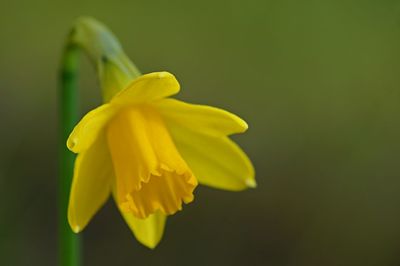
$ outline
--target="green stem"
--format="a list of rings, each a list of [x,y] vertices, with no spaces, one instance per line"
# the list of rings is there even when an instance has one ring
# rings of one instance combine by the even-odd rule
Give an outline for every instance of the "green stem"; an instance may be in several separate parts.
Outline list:
[[[58,205],[59,255],[59,266],[79,266],[81,259],[80,237],[72,232],[69,226],[67,218],[67,212],[69,195],[72,178],[75,155],[68,150],[65,143],[70,133],[78,120],[78,81],[79,51],[76,46],[70,45],[66,47],[63,58],[60,80],[60,131],[59,148],[60,158],[58,188]]]

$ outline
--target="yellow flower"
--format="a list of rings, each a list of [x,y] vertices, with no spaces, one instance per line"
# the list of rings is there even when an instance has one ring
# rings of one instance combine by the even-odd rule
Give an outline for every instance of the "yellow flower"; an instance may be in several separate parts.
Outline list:
[[[110,93],[106,103],[86,114],[73,130],[67,141],[67,147],[73,152],[78,154],[75,163],[74,173],[69,202],[68,215],[69,224],[74,232],[80,232],[108,198],[112,194],[123,217],[139,241],[150,248],[154,248],[161,239],[167,215],[171,215],[182,209],[182,204],[194,201],[193,192],[198,183],[221,189],[237,191],[256,186],[253,167],[250,161],[240,148],[228,138],[229,134],[245,132],[247,124],[237,116],[221,109],[207,106],[190,104],[168,97],[179,92],[180,87],[178,82],[172,74],[165,72],[158,72],[143,75],[135,79],[117,93]],[[107,84],[115,82],[116,78],[103,80],[102,84]]]

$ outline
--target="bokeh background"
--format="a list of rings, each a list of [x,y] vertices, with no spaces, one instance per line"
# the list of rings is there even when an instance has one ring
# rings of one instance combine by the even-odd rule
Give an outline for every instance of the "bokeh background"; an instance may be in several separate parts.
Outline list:
[[[92,15],[106,23],[118,36],[128,54],[143,72],[167,70],[177,75],[183,89],[178,97],[187,101],[223,107],[240,115],[248,121],[250,128],[246,134],[234,137],[254,161],[259,188],[238,193],[225,192],[203,187],[197,190],[196,201],[168,220],[164,238],[156,250],[151,251],[140,245],[133,237],[111,201],[98,214],[83,233],[85,265],[260,265],[283,266],[400,265],[400,2],[391,0],[303,1],[288,0],[174,1],[123,1],[85,0],[56,1],[0,0],[0,265],[56,265],[56,238],[57,114],[58,110],[57,73],[63,44],[73,20],[80,15]],[[83,57],[81,76],[81,114],[101,103],[96,76],[87,59]]]

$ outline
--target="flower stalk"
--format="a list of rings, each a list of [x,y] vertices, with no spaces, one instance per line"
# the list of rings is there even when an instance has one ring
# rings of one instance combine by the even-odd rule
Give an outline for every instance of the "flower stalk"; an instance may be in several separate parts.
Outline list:
[[[67,216],[68,202],[72,178],[75,155],[69,152],[65,145],[65,142],[74,126],[78,120],[78,84],[79,50],[77,46],[71,45],[67,45],[62,60],[60,79],[60,90],[59,94],[60,100],[60,126],[59,149],[59,169],[58,192],[58,232],[59,266],[79,266],[81,259],[80,237],[72,232],[68,224]]]

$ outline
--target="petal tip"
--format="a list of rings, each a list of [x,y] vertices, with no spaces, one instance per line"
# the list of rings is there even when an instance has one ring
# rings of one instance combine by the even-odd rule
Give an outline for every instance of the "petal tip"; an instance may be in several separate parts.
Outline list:
[[[174,88],[175,93],[179,92],[180,88],[180,85],[176,77],[172,73],[165,71],[161,72],[157,72],[157,76],[161,81],[161,79],[168,84],[173,88]]]
[[[68,138],[67,142],[66,144],[68,149],[73,152],[77,152],[76,150],[77,142],[78,144],[78,139],[76,138]]]
[[[140,242],[148,248],[152,250],[153,250],[158,246],[159,242],[160,241],[153,241],[149,242]]]
[[[72,231],[75,233],[77,233],[81,232],[82,228],[76,225],[75,226],[71,226]]]
[[[243,132],[247,131],[249,127],[247,122],[241,119],[241,123],[240,124],[242,128],[242,132]]]
[[[246,186],[250,188],[256,188],[257,186],[257,184],[255,180],[253,179],[246,179],[245,182]]]

